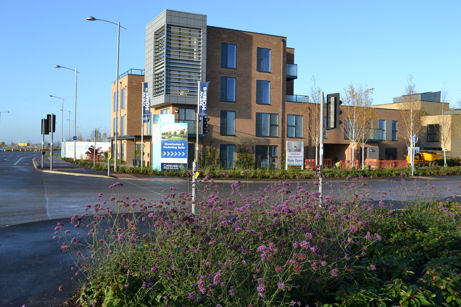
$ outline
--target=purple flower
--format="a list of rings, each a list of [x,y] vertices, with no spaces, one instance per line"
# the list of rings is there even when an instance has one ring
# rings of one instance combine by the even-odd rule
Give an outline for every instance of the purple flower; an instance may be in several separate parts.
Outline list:
[[[188,294],[188,298],[192,300],[196,295],[196,293],[197,292],[193,291]]]
[[[339,272],[337,268],[335,268],[331,270],[331,275],[335,277],[337,277]]]
[[[310,247],[310,244],[306,241],[302,241],[298,244],[302,247],[300,248],[307,249]]]
[[[374,264],[372,264],[368,266],[368,270],[369,270],[373,271],[377,269],[376,268]]]
[[[257,288],[258,294],[260,297],[264,297],[265,286],[261,284],[260,286],[259,284]]]
[[[277,285],[278,289],[282,290],[286,287],[285,286],[282,282],[278,282]]]
[[[313,237],[311,233],[306,233],[304,234],[305,238],[310,239],[314,238]]]
[[[378,241],[381,241],[382,239],[382,238],[379,234],[375,233],[375,236]]]
[[[372,236],[371,238],[371,233],[369,232],[368,231],[365,237],[366,240],[371,240]]]

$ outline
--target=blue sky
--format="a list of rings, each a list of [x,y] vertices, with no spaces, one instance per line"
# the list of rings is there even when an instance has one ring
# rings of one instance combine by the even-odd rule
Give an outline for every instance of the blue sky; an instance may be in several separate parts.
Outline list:
[[[327,93],[342,92],[349,85],[375,88],[374,104],[391,103],[393,97],[403,94],[410,74],[418,92],[444,90],[448,99],[456,107],[461,97],[461,63],[459,18],[461,10],[461,1],[388,1],[343,1],[339,0],[311,1],[240,1],[179,1],[59,0],[2,0],[0,4],[0,25],[2,32],[0,55],[2,72],[0,76],[0,112],[9,111],[0,115],[0,142],[41,142],[40,121],[48,112],[57,114],[57,132],[56,139],[60,139],[60,100],[49,98],[50,94],[65,97],[65,110],[71,110],[73,119],[74,97],[74,74],[70,71],[54,68],[56,64],[69,67],[77,67],[80,72],[78,82],[77,131],[86,138],[94,128],[110,132],[110,84],[115,78],[116,50],[116,26],[101,22],[89,22],[85,20],[88,15],[119,22],[128,29],[121,34],[120,73],[132,68],[144,68],[145,25],[165,9],[170,9],[207,14],[208,25],[286,36],[288,46],[295,48],[295,61],[298,65],[298,78],[295,83],[295,94],[310,94],[314,76],[317,85]],[[64,137],[68,134],[68,112],[64,113]]]

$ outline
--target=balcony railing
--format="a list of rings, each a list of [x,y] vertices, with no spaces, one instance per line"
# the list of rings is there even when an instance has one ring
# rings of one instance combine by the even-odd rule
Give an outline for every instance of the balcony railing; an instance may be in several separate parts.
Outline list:
[[[287,70],[286,75],[288,79],[296,79],[297,77],[297,64],[287,64]]]
[[[120,79],[127,75],[144,75],[144,69],[130,69],[128,70],[120,75],[119,74],[119,79]]]
[[[309,96],[305,95],[286,95],[286,100],[287,102],[304,103],[308,103],[309,101]]]

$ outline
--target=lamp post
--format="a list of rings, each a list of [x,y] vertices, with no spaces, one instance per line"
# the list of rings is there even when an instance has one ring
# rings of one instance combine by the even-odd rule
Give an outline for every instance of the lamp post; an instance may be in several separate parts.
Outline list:
[[[74,68],[74,69],[58,65],[56,65],[55,68],[60,68],[69,70],[75,72],[75,86],[74,113],[74,138],[73,136],[74,144],[74,163],[76,160],[76,149],[77,133],[76,129],[77,111],[77,73],[78,75],[77,67]]]
[[[53,98],[60,99],[62,103],[61,111],[62,115],[61,120],[61,149],[63,145],[63,129],[64,118],[63,114],[64,110],[64,97],[60,97],[53,95],[50,94],[49,97]]]
[[[117,48],[116,71],[116,79],[115,83],[116,91],[116,118],[114,128],[114,140],[115,144],[114,153],[114,172],[116,172],[117,166],[117,159],[118,157],[117,152],[117,148],[118,120],[119,98],[119,62],[120,40],[120,28],[122,28],[126,30],[126,28],[120,25],[120,22],[115,22],[103,19],[99,19],[92,16],[90,16],[86,18],[86,20],[91,21],[101,21],[109,23],[117,26],[118,31],[117,32]]]

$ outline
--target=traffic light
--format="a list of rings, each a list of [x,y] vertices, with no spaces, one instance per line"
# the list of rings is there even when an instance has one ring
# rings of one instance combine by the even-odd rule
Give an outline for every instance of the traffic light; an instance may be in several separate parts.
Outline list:
[[[53,114],[47,114],[48,130],[50,132],[55,132],[56,116]]]
[[[204,135],[208,134],[209,130],[209,123],[208,125],[209,118],[206,116],[205,115],[202,119],[202,134]]]
[[[339,126],[342,122],[340,119],[340,115],[342,114],[342,110],[340,108],[341,103],[342,105],[342,101],[340,99],[340,95],[339,93],[335,93],[333,94],[328,94],[327,97],[327,128],[328,130],[338,128]]]
[[[46,119],[41,119],[41,134],[44,135],[48,135],[49,133],[49,127],[48,120]]]

